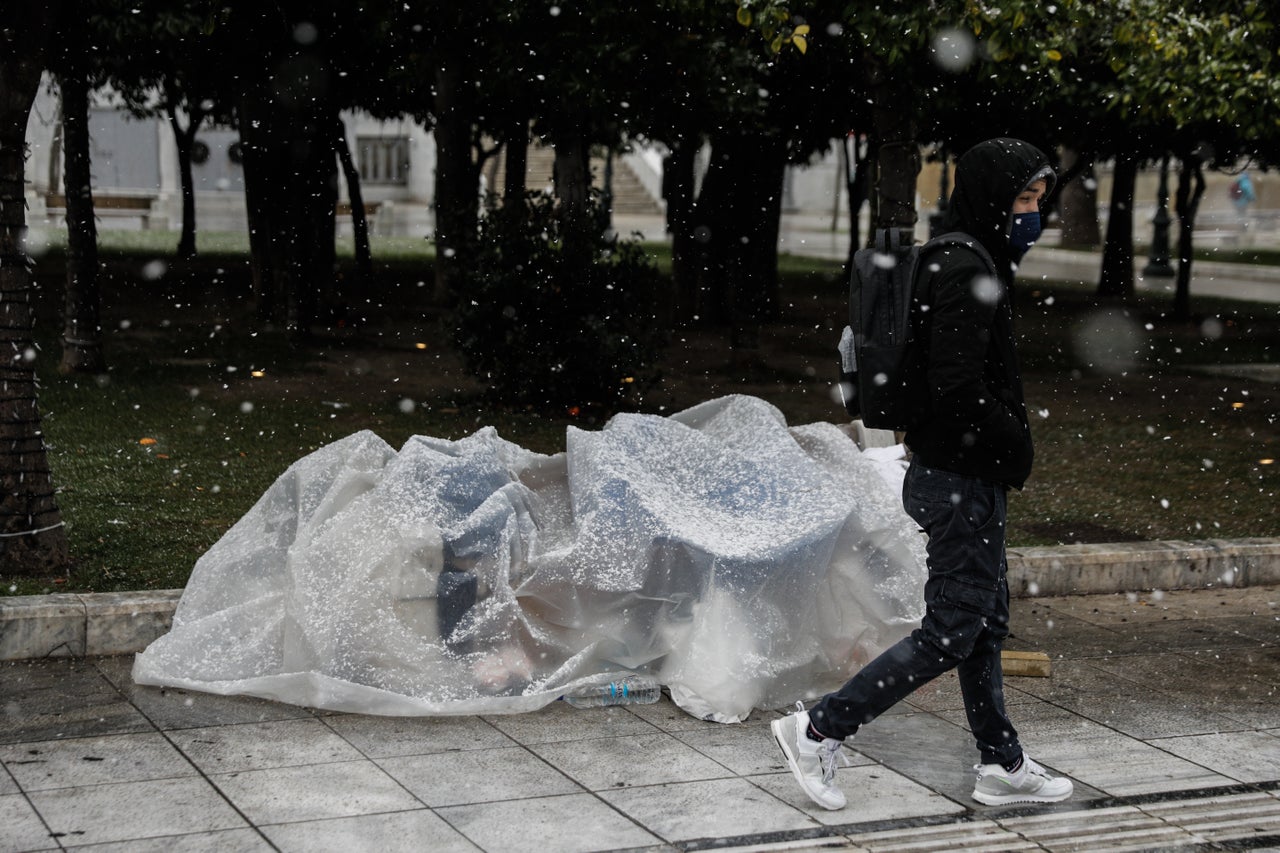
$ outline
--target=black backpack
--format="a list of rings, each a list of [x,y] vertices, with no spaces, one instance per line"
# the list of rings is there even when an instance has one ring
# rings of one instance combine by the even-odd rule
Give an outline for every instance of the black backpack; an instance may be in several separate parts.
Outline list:
[[[912,317],[920,304],[920,259],[934,249],[948,245],[964,246],[979,256],[992,276],[996,276],[995,266],[988,252],[972,237],[961,232],[949,232],[920,245],[912,245],[910,232],[899,229],[877,229],[873,246],[856,251],[850,280],[849,325],[844,328],[839,347],[841,358],[841,393],[847,413],[869,428],[906,431],[921,425],[930,413],[930,392],[926,373],[927,353],[914,342]]]

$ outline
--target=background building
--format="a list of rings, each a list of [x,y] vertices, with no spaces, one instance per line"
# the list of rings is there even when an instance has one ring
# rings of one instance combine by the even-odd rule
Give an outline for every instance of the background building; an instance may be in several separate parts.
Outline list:
[[[177,152],[170,126],[163,119],[135,119],[106,92],[97,92],[89,114],[95,208],[101,229],[179,230],[181,226],[181,194]],[[432,202],[436,161],[433,134],[412,120],[382,121],[359,113],[344,114],[347,140],[361,176],[361,187],[373,235],[430,236],[433,227]],[[237,130],[208,125],[199,132],[193,158],[197,227],[200,232],[242,232],[247,226]],[[34,230],[64,228],[60,107],[55,85],[43,85],[29,120],[27,136],[30,152],[27,168],[28,224]],[[1198,223],[1198,244],[1249,245],[1257,233],[1280,231],[1280,182],[1261,172],[1250,172],[1257,200],[1244,208],[1234,203],[1229,190],[1236,175],[1209,171]],[[784,183],[783,218],[804,219],[810,228],[847,231],[849,218],[843,164],[835,146],[806,166],[789,167]],[[615,215],[632,218],[661,216],[661,151],[641,146],[606,163],[602,157],[592,161],[594,182],[602,187],[607,170],[612,176]],[[1158,177],[1155,169],[1140,173],[1136,192],[1135,239],[1142,244],[1149,238],[1144,230],[1155,212]],[[917,205],[922,236],[942,189],[940,165],[926,163],[918,182]],[[552,152],[534,147],[529,154],[527,185],[531,189],[551,186]],[[1104,163],[1097,171],[1099,214],[1105,220],[1110,193],[1110,170]],[[501,184],[501,156],[487,164],[478,193]],[[340,175],[340,214],[348,212],[346,184]],[[339,234],[350,233],[349,216],[338,216]],[[662,236],[661,230],[650,226],[644,235],[652,240]]]

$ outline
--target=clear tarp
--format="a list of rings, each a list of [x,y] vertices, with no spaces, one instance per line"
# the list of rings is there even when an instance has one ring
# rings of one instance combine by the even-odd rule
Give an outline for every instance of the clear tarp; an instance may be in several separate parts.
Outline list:
[[[757,398],[730,395],[670,416],[621,414],[595,432],[569,428],[564,454],[543,455],[515,446],[487,427],[457,442],[416,435],[397,451],[369,431],[360,432],[318,450],[292,465],[237,524],[197,562],[168,632],[135,658],[136,682],[223,694],[247,694],[315,708],[385,715],[508,713],[534,710],[568,693],[636,672],[659,680],[682,709],[699,718],[730,722],[832,689],[920,621],[925,574],[923,538],[901,508],[902,447],[861,450],[844,430],[826,422],[788,428],[779,410]]]

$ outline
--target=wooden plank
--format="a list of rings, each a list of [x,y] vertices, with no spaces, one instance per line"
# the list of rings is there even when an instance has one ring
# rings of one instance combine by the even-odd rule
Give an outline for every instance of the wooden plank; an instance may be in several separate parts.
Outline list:
[[[335,211],[336,215],[345,217],[350,216],[352,212],[352,208],[350,202],[338,202],[335,206]],[[363,205],[366,216],[376,215],[381,205],[381,202],[367,202]]]
[[[94,204],[95,210],[114,210],[147,211],[151,209],[154,199],[149,196],[122,196],[99,192],[94,192]],[[50,209],[65,209],[66,200],[64,195],[57,193],[49,193],[46,197],[46,206]]]
[[[1046,677],[1051,677],[1051,664],[1048,654],[1041,652],[1029,652],[1004,650],[1001,654],[1002,669],[1005,676]]]

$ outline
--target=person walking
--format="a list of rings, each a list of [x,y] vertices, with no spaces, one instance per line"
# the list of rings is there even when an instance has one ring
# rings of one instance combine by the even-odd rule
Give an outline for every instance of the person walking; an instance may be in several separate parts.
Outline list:
[[[1033,448],[1015,349],[1011,286],[1018,263],[1040,234],[1039,206],[1056,178],[1043,152],[1021,140],[1000,137],[976,145],[957,161],[954,186],[940,232],[961,231],[985,248],[996,266],[996,280],[976,251],[957,245],[941,246],[922,259],[915,291],[925,310],[915,311],[915,340],[926,349],[932,412],[921,427],[907,431],[905,441],[911,456],[903,487],[903,507],[925,532],[928,575],[924,591],[926,611],[919,628],[871,661],[834,693],[771,723],[773,735],[801,788],[816,804],[834,811],[848,802],[834,780],[843,742],[917,688],[955,667],[968,719],[980,756],[973,799],[986,805],[1061,801],[1072,795],[1071,781],[1054,776],[1025,754],[1004,706],[1000,653],[1010,626],[1005,550],[1006,499],[1009,488],[1022,488],[1032,468]]]

